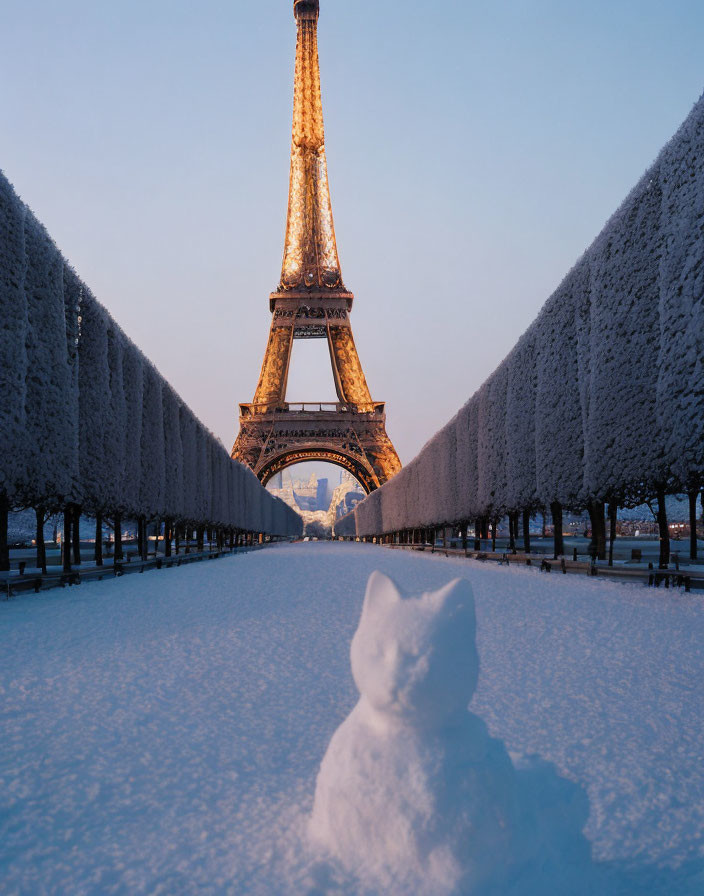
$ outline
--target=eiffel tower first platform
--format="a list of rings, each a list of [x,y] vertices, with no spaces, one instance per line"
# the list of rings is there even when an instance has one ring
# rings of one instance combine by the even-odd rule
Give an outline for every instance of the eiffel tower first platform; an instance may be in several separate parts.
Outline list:
[[[258,386],[252,404],[240,404],[240,430],[232,450],[232,457],[248,465],[265,485],[274,474],[297,462],[316,460],[331,462],[351,471],[368,493],[383,484],[400,469],[400,461],[385,429],[385,404],[372,400],[355,346],[350,320],[353,296],[343,285],[336,243],[327,175],[317,42],[318,0],[294,0],[297,36],[293,124],[287,225],[280,286],[270,297],[272,321]],[[285,399],[293,339],[327,338],[338,402],[334,404],[288,404]]]

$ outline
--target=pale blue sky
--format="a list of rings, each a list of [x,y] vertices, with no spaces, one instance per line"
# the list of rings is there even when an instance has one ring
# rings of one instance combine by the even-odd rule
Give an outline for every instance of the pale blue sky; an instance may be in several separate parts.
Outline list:
[[[501,0],[434,3],[392,0],[322,0],[319,33],[331,192],[344,280],[357,297],[351,322],[374,399],[387,401],[388,429],[406,463],[497,365],[688,112],[704,87],[702,0],[591,0]],[[295,32],[291,0],[170,2],[0,0],[3,51],[0,57],[0,165],[105,306],[229,449],[237,431],[236,403],[252,400],[269,328],[268,294],[278,283],[285,225]],[[322,342],[296,345],[290,400],[329,400],[331,376],[317,389]]]

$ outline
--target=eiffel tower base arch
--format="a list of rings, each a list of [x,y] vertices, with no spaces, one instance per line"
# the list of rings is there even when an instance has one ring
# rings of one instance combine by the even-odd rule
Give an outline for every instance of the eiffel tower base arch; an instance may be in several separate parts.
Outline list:
[[[398,461],[392,444],[386,432],[384,404],[377,404],[372,411],[362,413],[344,405],[296,405],[286,404],[263,414],[251,405],[240,405],[240,430],[233,456],[250,467],[264,485],[278,472],[296,463],[312,461],[328,462],[344,468],[356,478],[367,493],[377,488],[396,472]]]

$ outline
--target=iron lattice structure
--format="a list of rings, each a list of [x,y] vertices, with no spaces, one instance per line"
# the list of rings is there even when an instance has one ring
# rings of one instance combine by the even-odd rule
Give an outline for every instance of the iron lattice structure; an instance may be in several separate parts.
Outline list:
[[[291,160],[287,224],[280,285],[270,297],[272,321],[261,372],[253,403],[240,405],[240,430],[232,450],[232,457],[248,465],[264,484],[278,472],[291,464],[309,460],[326,460],[348,469],[370,493],[401,469],[399,458],[386,432],[384,404],[372,400],[355,345],[350,320],[353,296],[343,284],[337,249],[328,183],[317,43],[318,0],[294,0],[294,13],[297,24],[297,40]],[[338,403],[332,404],[288,404],[285,399],[293,339],[327,338]]]

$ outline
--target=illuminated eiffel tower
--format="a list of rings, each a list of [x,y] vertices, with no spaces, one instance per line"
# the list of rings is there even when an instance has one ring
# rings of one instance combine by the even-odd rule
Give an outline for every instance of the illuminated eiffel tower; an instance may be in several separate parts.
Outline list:
[[[262,368],[253,403],[240,405],[240,428],[231,456],[249,465],[263,483],[286,467],[302,461],[317,460],[332,462],[350,471],[369,493],[400,470],[400,461],[385,429],[385,404],[373,401],[359,360],[350,323],[353,296],[343,284],[337,250],[327,175],[317,42],[318,0],[294,0],[294,14],[298,26],[288,215],[280,286],[270,297],[272,321]],[[285,400],[293,339],[327,338],[338,403],[290,405]]]

